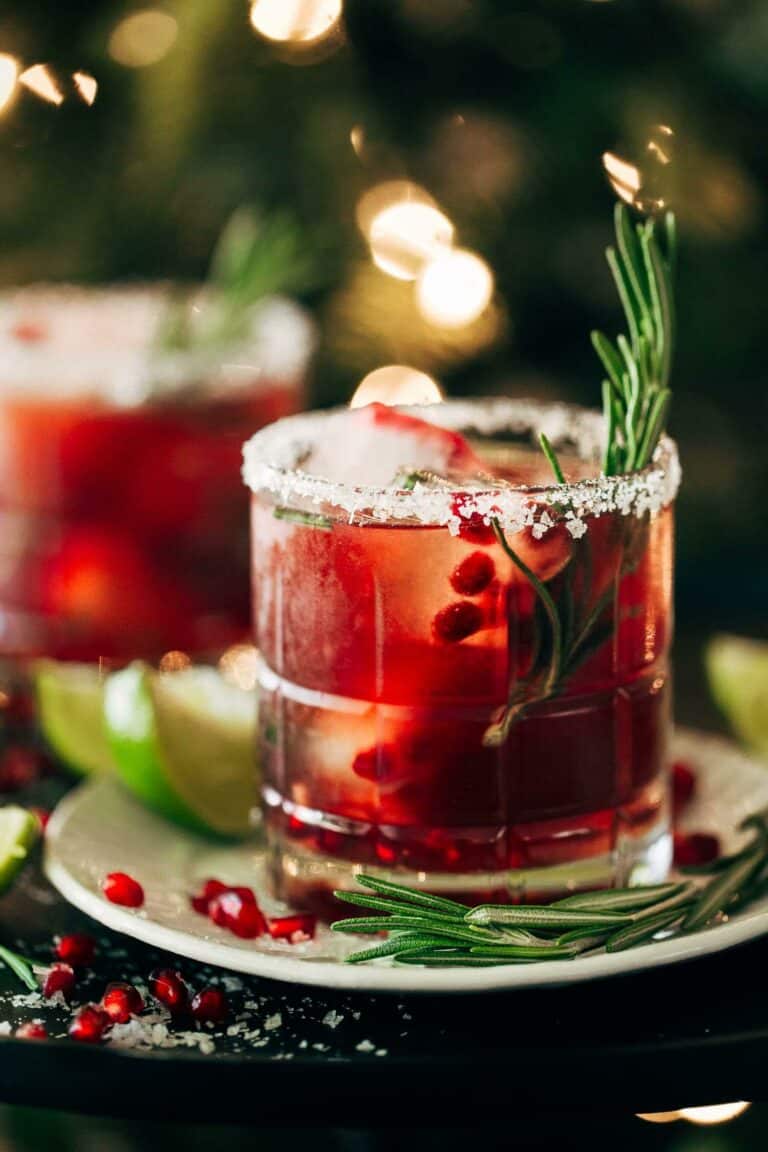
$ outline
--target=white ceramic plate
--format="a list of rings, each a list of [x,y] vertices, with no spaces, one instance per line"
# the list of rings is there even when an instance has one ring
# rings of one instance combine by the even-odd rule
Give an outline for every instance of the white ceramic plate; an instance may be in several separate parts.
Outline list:
[[[313,942],[296,945],[268,940],[244,941],[217,927],[190,909],[189,896],[209,876],[254,887],[265,910],[273,914],[280,909],[264,893],[263,855],[258,844],[219,847],[176,828],[142,808],[110,778],[95,778],[78,787],[61,802],[49,823],[46,838],[46,872],[52,883],[70,903],[108,927],[178,955],[239,972],[295,983],[368,991],[466,992],[568,983],[616,975],[690,959],[725,949],[768,932],[768,897],[731,918],[726,923],[690,936],[666,939],[626,952],[579,957],[571,961],[470,969],[435,969],[375,964],[345,965],[343,955],[360,947],[360,938],[342,937],[322,928]],[[677,732],[674,754],[691,762],[698,770],[697,795],[684,823],[699,830],[718,832],[727,851],[735,845],[737,824],[751,812],[768,805],[768,770],[725,740],[692,732]],[[128,871],[143,884],[147,898],[144,907],[136,911],[109,904],[100,893],[100,880],[110,871]]]

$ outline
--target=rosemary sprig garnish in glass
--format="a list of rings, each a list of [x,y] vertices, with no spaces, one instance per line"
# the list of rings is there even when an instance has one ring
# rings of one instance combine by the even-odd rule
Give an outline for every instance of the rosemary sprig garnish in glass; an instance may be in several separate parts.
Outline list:
[[[569,960],[592,951],[618,952],[650,942],[659,934],[685,934],[709,927],[764,893],[768,882],[768,818],[764,812],[749,818],[740,826],[755,833],[745,848],[709,865],[710,877],[698,875],[662,884],[579,893],[547,905],[479,905],[473,908],[368,874],[357,875],[358,882],[369,891],[335,891],[337,899],[379,914],[336,921],[330,926],[334,932],[360,934],[387,933],[387,939],[347,956],[346,963],[361,963],[388,957],[400,963],[459,967],[531,963],[543,960]]]

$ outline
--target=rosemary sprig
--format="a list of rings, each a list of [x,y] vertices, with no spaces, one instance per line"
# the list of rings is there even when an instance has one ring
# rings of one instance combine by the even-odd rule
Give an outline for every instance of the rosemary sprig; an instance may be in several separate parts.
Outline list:
[[[335,896],[346,903],[379,910],[386,915],[340,920],[330,926],[335,931],[350,933],[388,932],[388,939],[349,956],[346,961],[354,964],[391,956],[395,962],[437,967],[533,963],[543,960],[570,960],[583,953],[603,949],[611,953],[646,944],[661,932],[690,933],[708,926],[768,891],[768,829],[765,812],[745,820],[742,829],[752,828],[754,836],[744,848],[724,859],[728,862],[705,883],[695,878],[681,882],[576,894],[548,905],[482,905],[472,908],[367,874],[357,875],[360,885],[382,895],[337,890]]]
[[[614,343],[601,332],[592,332],[592,343],[606,373],[602,386],[606,436],[603,470],[606,476],[644,469],[652,458],[663,430],[671,396],[669,386],[674,340],[674,313],[672,280],[676,257],[676,235],[674,215],[669,211],[661,221],[653,217],[633,224],[628,207],[620,202],[615,209],[616,246],[607,249],[606,257],[617,288],[627,324],[628,335],[620,334]]]
[[[333,530],[333,520],[321,514],[312,513],[286,507],[278,506],[273,509],[274,518],[326,531]]]
[[[31,991],[39,991],[40,985],[35,977],[32,962],[4,946],[0,945],[0,962],[13,972],[21,982]]]

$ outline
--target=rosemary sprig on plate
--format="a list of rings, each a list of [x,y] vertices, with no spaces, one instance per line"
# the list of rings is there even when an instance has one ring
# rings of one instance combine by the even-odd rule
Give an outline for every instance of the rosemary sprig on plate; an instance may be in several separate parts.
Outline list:
[[[357,934],[388,933],[387,939],[347,956],[346,963],[361,963],[387,957],[396,962],[429,966],[484,966],[566,960],[594,951],[618,952],[650,942],[660,933],[690,933],[720,922],[730,912],[765,894],[768,877],[768,817],[763,812],[745,821],[741,829],[752,829],[754,836],[744,848],[721,861],[712,863],[710,878],[693,877],[658,885],[579,893],[546,905],[479,905],[473,908],[364,873],[356,878],[368,892],[336,891],[337,899],[379,914],[340,920],[331,925],[333,931]]]

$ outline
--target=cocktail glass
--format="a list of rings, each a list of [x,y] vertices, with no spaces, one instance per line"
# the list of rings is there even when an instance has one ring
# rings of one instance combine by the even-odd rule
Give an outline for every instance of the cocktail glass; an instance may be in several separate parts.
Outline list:
[[[394,411],[381,406],[292,417],[260,432],[246,445],[244,475],[252,491],[253,579],[256,637],[261,652],[260,742],[272,877],[279,896],[329,912],[331,889],[350,885],[361,870],[470,900],[540,900],[568,890],[663,878],[671,862],[666,761],[670,716],[669,647],[672,634],[673,503],[679,479],[676,449],[666,438],[645,471],[607,479],[598,473],[603,429],[600,415],[570,407],[499,399]],[[542,430],[555,446],[570,483],[553,483],[546,459],[533,445]]]
[[[210,346],[181,352],[160,351],[155,338],[167,305],[168,291],[158,288],[94,290],[38,287],[0,297],[0,655],[14,659],[44,654],[62,659],[123,661],[136,657],[159,659],[169,648],[195,656],[214,654],[247,636],[249,622],[247,504],[239,478],[242,436],[301,407],[311,331],[302,313],[286,301],[263,301],[253,312],[250,334],[235,347]]]

